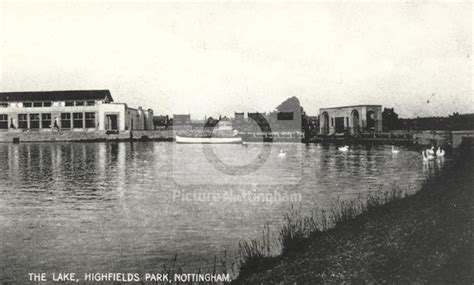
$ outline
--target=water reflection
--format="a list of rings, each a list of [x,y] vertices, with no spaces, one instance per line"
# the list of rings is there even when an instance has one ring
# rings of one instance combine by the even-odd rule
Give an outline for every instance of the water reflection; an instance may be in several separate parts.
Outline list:
[[[362,192],[388,190],[395,183],[403,188],[417,189],[423,179],[441,169],[447,161],[437,160],[424,165],[418,153],[402,148],[400,153],[394,156],[388,146],[355,146],[345,153],[339,152],[335,145],[278,145],[277,151],[282,148],[288,155],[283,159],[271,156],[258,173],[251,173],[244,178],[234,177],[228,183],[211,167],[201,167],[208,163],[199,146],[149,142],[122,143],[62,143],[0,144],[0,280],[21,281],[26,272],[57,272],[67,270],[78,272],[105,272],[122,271],[141,272],[161,269],[161,263],[171,261],[176,253],[191,267],[198,267],[211,259],[213,254],[227,249],[230,254],[234,253],[239,240],[260,236],[262,225],[268,222],[276,226],[281,223],[282,213],[289,209],[291,202],[221,201],[186,201],[173,197],[173,193],[231,193],[235,196],[245,193],[264,194],[279,194],[298,193],[303,197],[300,205],[303,211],[311,211],[314,207],[327,208],[337,199],[355,199]],[[221,160],[244,165],[249,160],[244,156],[258,154],[262,148],[272,145],[250,145],[245,148],[237,145],[218,147],[215,151]]]
[[[435,175],[441,171],[445,166],[447,162],[447,159],[444,157],[436,157],[435,159],[426,161],[423,161],[423,170],[426,174],[431,175]]]

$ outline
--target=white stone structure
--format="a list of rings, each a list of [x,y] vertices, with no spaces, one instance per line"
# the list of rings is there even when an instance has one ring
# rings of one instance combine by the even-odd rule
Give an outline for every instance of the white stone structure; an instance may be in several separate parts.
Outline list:
[[[325,135],[329,135],[349,133],[349,134],[354,135],[365,132],[382,132],[382,105],[355,105],[353,106],[349,106],[326,108],[320,108],[320,134]]]
[[[129,108],[125,103],[114,103],[109,90],[85,90],[83,91],[54,91],[32,92],[0,92],[0,131],[12,131],[25,130],[46,132],[54,130],[69,131],[111,131],[116,132],[128,130],[153,130],[153,113],[151,109],[146,110]]]

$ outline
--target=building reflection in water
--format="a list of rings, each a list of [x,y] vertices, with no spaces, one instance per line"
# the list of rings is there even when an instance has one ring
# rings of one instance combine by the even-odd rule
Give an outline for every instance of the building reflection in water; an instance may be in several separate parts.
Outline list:
[[[8,162],[0,165],[0,171],[5,174],[1,179],[6,183],[32,193],[38,190],[43,195],[57,196],[63,199],[95,199],[99,198],[109,191],[119,190],[119,196],[123,196],[127,181],[127,163],[131,162],[130,146],[126,143],[26,143],[24,144],[5,144],[0,147],[0,154],[3,161]],[[106,199],[113,199],[117,195],[109,194]]]
[[[119,197],[123,197],[123,193],[125,189],[126,169],[126,143],[120,143],[115,146],[115,151],[112,152],[112,155],[115,156],[116,166],[116,188],[119,194]]]
[[[11,182],[17,182],[19,179],[19,145],[17,144],[8,144],[8,151],[6,154],[8,157],[8,167],[9,165],[8,174],[9,178]]]
[[[98,179],[102,181],[105,180],[106,175],[107,159],[107,144],[105,143],[99,143],[97,146],[98,150],[97,151],[96,159],[98,167],[97,166]]]

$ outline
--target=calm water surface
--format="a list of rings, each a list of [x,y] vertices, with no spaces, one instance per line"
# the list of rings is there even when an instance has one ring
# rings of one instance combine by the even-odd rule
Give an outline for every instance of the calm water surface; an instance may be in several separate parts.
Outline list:
[[[386,191],[395,185],[416,191],[426,176],[433,170],[433,166],[424,166],[419,153],[402,148],[400,153],[393,155],[389,146],[356,146],[344,154],[333,145],[268,144],[234,145],[220,145],[204,150],[202,145],[177,145],[173,143],[145,142],[141,143],[74,143],[0,144],[0,280],[24,281],[28,272],[155,272],[171,262],[176,255],[185,268],[209,268],[214,256],[226,250],[229,256],[235,256],[238,241],[260,236],[263,225],[268,222],[276,230],[281,223],[283,213],[289,210],[292,204],[307,212],[317,207],[328,208],[338,199],[356,199],[361,193]],[[278,155],[281,150],[286,154],[283,158]]]

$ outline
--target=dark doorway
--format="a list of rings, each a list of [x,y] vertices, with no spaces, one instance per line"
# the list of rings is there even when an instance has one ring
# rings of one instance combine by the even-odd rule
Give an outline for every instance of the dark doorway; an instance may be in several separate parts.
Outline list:
[[[371,111],[370,111],[368,112],[367,113],[367,130],[370,131],[375,131],[375,112]]]
[[[335,132],[338,133],[343,133],[345,129],[344,122],[344,117],[336,117],[335,120]]]
[[[323,128],[322,129],[322,133],[323,135],[327,135],[329,132],[329,116],[327,112],[324,112],[322,115],[322,119],[323,123],[322,124]]]
[[[357,134],[360,131],[359,126],[360,126],[359,121],[359,114],[357,110],[353,110],[351,116],[352,114],[352,122],[353,134]]]
[[[106,126],[107,130],[118,130],[118,115],[114,114],[109,114],[107,115],[106,116],[106,121],[107,125]]]

